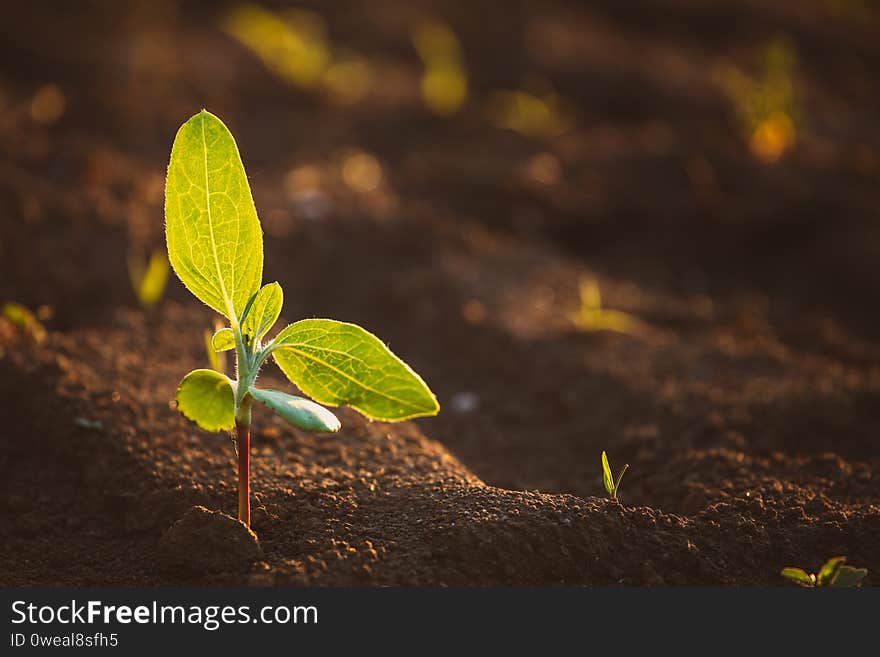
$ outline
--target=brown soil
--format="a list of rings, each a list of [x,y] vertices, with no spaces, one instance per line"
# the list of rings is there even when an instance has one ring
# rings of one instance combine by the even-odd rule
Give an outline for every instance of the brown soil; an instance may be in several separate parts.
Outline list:
[[[596,3],[588,12],[577,3],[416,3],[385,0],[373,3],[341,2],[327,17],[330,38],[369,56],[381,87],[356,105],[338,107],[276,79],[248,52],[216,28],[222,6],[95,3],[88,12],[48,3],[18,8],[0,28],[0,298],[53,309],[47,341],[40,346],[0,320],[0,584],[163,584],[176,583],[473,585],[478,584],[780,584],[779,569],[792,564],[814,569],[834,554],[880,573],[880,339],[876,266],[880,252],[880,96],[873,82],[880,57],[880,24],[873,9],[830,12],[827,3],[735,2]],[[285,288],[284,317],[327,316],[360,323],[381,336],[432,385],[444,408],[437,418],[396,425],[373,423],[342,409],[343,431],[332,437],[304,434],[258,409],[253,440],[254,523],[265,557],[246,573],[187,574],[160,559],[160,537],[194,504],[235,514],[235,457],[229,438],[201,432],[178,415],[169,401],[182,374],[206,364],[202,336],[214,318],[174,280],[164,301],[149,313],[137,309],[126,275],[126,252],[162,244],[162,175],[175,128],[203,105],[223,117],[237,135],[266,234],[266,276]],[[752,66],[764,43],[780,33],[795,45],[806,126],[796,148],[773,166],[750,155],[732,108],[712,77],[716,65]],[[459,32],[471,76],[472,103],[451,119],[431,118],[418,101],[419,64],[405,32],[420,16],[445,16]],[[549,78],[574,111],[575,126],[561,138],[526,138],[486,125],[479,98],[534,77]],[[606,305],[633,314],[644,324],[637,333],[579,332],[568,319],[583,273],[597,276]],[[357,147],[381,161],[385,182],[368,194],[346,186],[337,173],[345,153]],[[66,100],[63,116],[48,125],[32,118],[32,97],[42,84],[58,84]],[[618,504],[603,498],[598,454],[605,448],[615,466],[630,463]],[[526,175],[540,154],[556,157],[560,175],[548,185]],[[287,173],[306,164],[321,192],[305,202]],[[288,385],[268,367],[266,384]]]

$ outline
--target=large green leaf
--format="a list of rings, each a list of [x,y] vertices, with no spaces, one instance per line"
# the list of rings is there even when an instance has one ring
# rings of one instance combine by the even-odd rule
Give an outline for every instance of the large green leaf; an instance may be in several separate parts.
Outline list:
[[[241,327],[242,333],[246,340],[255,341],[261,339],[270,328],[275,324],[280,314],[283,303],[283,295],[282,288],[276,281],[262,287],[251,303]]]
[[[216,371],[205,369],[198,369],[187,374],[179,385],[176,396],[178,410],[186,417],[205,430],[215,432],[232,429],[235,424],[234,393],[230,379]]]
[[[342,425],[334,414],[325,408],[307,399],[275,390],[251,387],[250,391],[253,397],[267,406],[290,424],[309,431],[324,432],[337,432]]]
[[[437,400],[425,383],[411,368],[395,355],[375,336],[356,325],[325,319],[306,319],[288,326],[280,332],[273,342],[275,360],[286,376],[306,394],[321,403],[331,405],[349,405],[371,419],[395,421],[421,416],[437,415],[439,408]]]
[[[171,263],[180,280],[201,301],[230,319],[236,321],[250,297],[259,289],[262,277],[263,257],[262,234],[246,176],[234,138],[223,123],[215,116],[203,110],[183,124],[174,141],[167,175],[165,205],[167,247]]]

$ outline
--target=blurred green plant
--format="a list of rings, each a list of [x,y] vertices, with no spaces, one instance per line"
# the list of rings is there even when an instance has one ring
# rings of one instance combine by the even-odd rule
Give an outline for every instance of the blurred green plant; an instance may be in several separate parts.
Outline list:
[[[358,101],[370,90],[373,78],[372,66],[366,58],[351,51],[335,52],[326,35],[326,25],[320,14],[310,10],[293,8],[275,11],[253,4],[243,4],[235,7],[226,14],[221,26],[226,32],[257,55],[268,69],[284,80],[303,90],[322,90],[337,104],[350,104]]]
[[[603,308],[600,288],[597,280],[590,276],[582,276],[579,282],[579,296],[580,304],[576,310],[569,314],[569,318],[577,328],[585,332],[612,331],[627,334],[634,334],[644,328],[644,324],[633,315],[620,311]]]
[[[140,305],[145,309],[149,309],[156,305],[163,297],[167,283],[169,271],[169,266],[167,258],[162,250],[154,250],[148,262],[145,262],[141,255],[130,254],[128,258],[128,269],[130,282]]]
[[[802,121],[795,86],[795,75],[797,63],[797,55],[790,41],[784,37],[779,37],[768,43],[763,51],[757,74],[752,75],[734,67],[722,67],[717,72],[717,79],[733,103],[747,135],[750,149],[755,157],[767,163],[775,162],[797,142],[798,124]]]
[[[232,9],[223,21],[223,27],[228,33],[256,53],[268,68],[295,85],[307,89],[317,85],[330,62],[331,57],[325,36],[325,27],[322,18],[313,12],[302,10],[290,10],[284,15],[254,4],[243,4]]]
[[[615,481],[612,470],[605,451],[603,449],[601,457],[603,476],[603,483],[606,490],[612,500],[618,500],[618,494],[620,483],[630,464],[625,464]]]
[[[412,42],[424,66],[424,71],[421,81],[421,93],[424,104],[433,112],[440,115],[449,115],[458,111],[468,99],[468,80],[460,44],[451,26],[441,20],[433,19],[418,24],[412,33]]]
[[[549,138],[558,136],[568,131],[573,124],[570,111],[559,95],[551,91],[539,94],[520,89],[505,89],[492,92],[486,102],[486,114],[490,123],[498,128],[511,130],[530,138]]]
[[[174,139],[167,176],[165,207],[167,249],[171,265],[181,281],[194,296],[226,318],[229,324],[213,333],[212,350],[235,352],[237,380],[211,369],[197,369],[183,377],[176,394],[178,411],[207,431],[235,430],[239,462],[239,520],[250,525],[249,461],[252,400],[263,403],[290,424],[309,431],[334,432],[342,426],[334,414],[316,402],[283,392],[255,387],[261,367],[270,356],[293,384],[320,404],[348,405],[372,420],[396,421],[439,413],[438,402],[423,380],[373,335],[357,325],[326,319],[306,319],[287,326],[264,345],[263,340],[280,316],[283,300],[282,287],[276,282],[262,285],[263,237],[245,172],[234,137],[217,117],[204,110],[184,123]]]
[[[29,310],[26,306],[15,302],[6,302],[2,307],[0,314],[14,326],[16,327],[37,344],[44,342],[47,334],[46,329],[36,315]]]
[[[204,333],[205,347],[208,361],[210,368],[222,374],[226,373],[227,368],[226,349],[219,349],[215,347],[214,340],[215,335],[223,336],[227,334],[220,332],[224,325],[219,321],[215,321],[214,332],[206,329]],[[219,347],[224,347],[221,336]]]
[[[789,567],[782,569],[780,574],[790,581],[804,587],[835,587],[839,588],[859,586],[861,581],[869,572],[864,568],[856,568],[846,565],[846,556],[833,557],[826,561],[817,574],[809,573],[800,568]]]

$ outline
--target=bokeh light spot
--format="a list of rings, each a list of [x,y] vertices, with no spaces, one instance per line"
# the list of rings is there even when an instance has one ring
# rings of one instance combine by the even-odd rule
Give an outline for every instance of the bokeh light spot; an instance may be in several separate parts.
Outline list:
[[[45,124],[50,124],[55,122],[60,119],[65,110],[66,104],[65,96],[59,87],[54,84],[47,84],[39,88],[34,95],[30,107],[30,113],[31,117],[35,122]]]

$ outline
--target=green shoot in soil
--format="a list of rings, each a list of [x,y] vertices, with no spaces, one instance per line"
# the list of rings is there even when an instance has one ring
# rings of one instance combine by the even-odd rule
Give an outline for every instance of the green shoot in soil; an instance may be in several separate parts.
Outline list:
[[[236,380],[212,369],[196,369],[183,378],[176,393],[178,411],[207,431],[235,430],[239,462],[239,519],[248,526],[250,521],[249,465],[251,409],[254,400],[264,404],[290,424],[309,431],[334,433],[342,426],[334,414],[319,404],[348,405],[373,420],[394,421],[438,414],[439,404],[423,380],[373,335],[357,325],[326,319],[305,319],[289,325],[264,344],[264,339],[280,315],[283,299],[282,287],[275,281],[261,287],[263,264],[263,235],[235,140],[221,120],[204,110],[183,124],[175,137],[168,169],[165,204],[166,234],[169,259],[177,276],[193,295],[226,318],[228,325],[215,332],[211,340],[214,351],[235,351]],[[282,392],[255,387],[261,367],[270,356],[293,384],[314,401]]]
[[[585,332],[611,331],[626,334],[636,334],[644,329],[643,323],[636,317],[628,313],[603,307],[600,288],[596,279],[589,276],[582,276],[579,282],[579,294],[580,304],[576,311],[569,314],[569,318],[576,328]]]
[[[855,587],[860,585],[860,581],[869,573],[866,568],[856,568],[845,565],[846,557],[831,557],[821,568],[818,574],[808,573],[800,568],[787,567],[781,571],[781,575],[787,579],[801,586],[808,587]]]
[[[0,316],[6,319],[36,343],[40,344],[46,339],[46,329],[39,320],[38,316],[31,312],[28,308],[21,304],[13,302],[8,302],[3,304],[2,309],[0,309]]]
[[[142,255],[129,255],[128,266],[130,282],[141,306],[146,310],[156,305],[163,297],[168,277],[169,268],[167,258],[161,250],[156,250],[151,255],[149,262],[145,262]]]
[[[203,334],[208,363],[210,368],[222,374],[226,373],[227,368],[226,349],[216,349],[214,345],[214,336],[224,328],[223,322],[217,318],[214,323],[214,331],[206,329]]]
[[[603,476],[603,481],[605,488],[612,500],[617,500],[618,491],[623,476],[628,469],[629,465],[625,463],[616,480],[614,479],[610,464],[608,460],[606,452],[603,450],[601,457]]]

